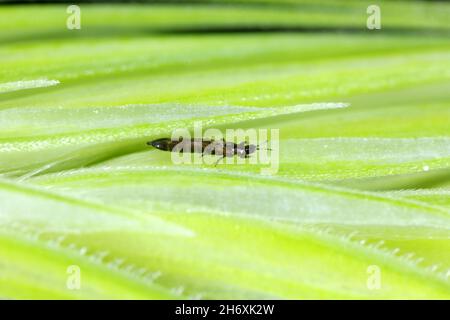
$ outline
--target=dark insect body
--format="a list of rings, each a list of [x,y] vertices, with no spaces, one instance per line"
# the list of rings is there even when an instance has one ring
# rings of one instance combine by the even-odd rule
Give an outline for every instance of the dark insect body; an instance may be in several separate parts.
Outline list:
[[[220,140],[196,139],[182,139],[181,136],[179,140],[173,140],[169,138],[163,138],[147,142],[147,144],[152,146],[160,150],[174,152],[182,152],[187,151],[193,153],[202,153],[202,155],[216,155],[220,157],[216,164],[225,157],[232,157],[236,155],[242,158],[249,158],[251,154],[259,150],[259,146],[242,142],[238,144],[231,142],[226,142],[224,139]]]

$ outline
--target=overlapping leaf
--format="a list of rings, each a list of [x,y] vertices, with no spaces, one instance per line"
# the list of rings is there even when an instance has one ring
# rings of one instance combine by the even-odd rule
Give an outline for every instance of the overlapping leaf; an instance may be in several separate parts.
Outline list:
[[[0,220],[0,297],[10,298],[449,298],[450,228],[448,192],[450,152],[449,65],[449,5],[439,2],[382,2],[383,32],[365,30],[367,2],[269,0],[248,3],[177,5],[107,7],[100,5],[82,5],[82,30],[67,31],[65,5],[0,7],[0,148]],[[170,135],[174,128],[191,128],[200,120],[204,127],[280,129],[279,170],[275,176],[260,175],[261,164],[173,165],[170,154],[148,148],[147,140]],[[82,289],[74,291],[67,286],[68,267],[75,265],[81,269]],[[367,284],[369,266],[377,266],[381,272],[381,290],[370,290]]]

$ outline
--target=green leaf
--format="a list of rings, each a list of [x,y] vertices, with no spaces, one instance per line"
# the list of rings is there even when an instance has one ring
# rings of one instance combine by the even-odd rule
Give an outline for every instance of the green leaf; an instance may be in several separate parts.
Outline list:
[[[270,108],[240,107],[214,107],[179,105],[134,105],[113,107],[72,109],[46,108],[31,109],[25,108],[0,110],[5,120],[4,125],[5,137],[12,135],[20,135],[20,138],[11,137],[0,142],[0,153],[2,157],[0,161],[1,169],[0,173],[9,173],[18,174],[33,170],[29,176],[49,170],[54,171],[92,163],[123,153],[146,148],[146,142],[156,137],[164,135],[171,136],[171,131],[177,128],[193,129],[195,122],[203,121],[203,125],[209,127],[247,120],[251,120],[279,115],[333,108],[342,108],[348,105],[341,103],[317,103],[306,105],[298,105],[286,107]],[[104,150],[100,155],[99,149]]]
[[[380,1],[382,30],[366,30],[368,1],[296,0],[230,1],[226,4],[211,0],[195,4],[81,4],[81,30],[67,30],[65,4],[0,6],[0,296],[5,298],[116,299],[324,298],[329,299],[450,299],[450,249],[449,169],[450,155],[450,79],[449,4],[442,2]],[[273,175],[261,174],[266,165],[219,163],[174,165],[170,154],[147,146],[149,140],[170,136],[177,127],[192,130],[199,121],[205,129],[279,129],[279,147],[270,152],[280,158]],[[70,290],[70,267],[80,268],[81,288]],[[372,270],[379,270],[379,287],[371,288]]]

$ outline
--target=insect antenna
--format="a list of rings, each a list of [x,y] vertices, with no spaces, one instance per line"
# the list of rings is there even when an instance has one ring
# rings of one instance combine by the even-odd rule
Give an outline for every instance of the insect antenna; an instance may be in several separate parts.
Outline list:
[[[260,147],[260,145],[257,145],[256,148],[256,150],[261,150]],[[270,148],[264,148],[266,149],[262,149],[265,150],[272,151],[272,149]],[[268,140],[267,140],[262,144],[268,144]]]

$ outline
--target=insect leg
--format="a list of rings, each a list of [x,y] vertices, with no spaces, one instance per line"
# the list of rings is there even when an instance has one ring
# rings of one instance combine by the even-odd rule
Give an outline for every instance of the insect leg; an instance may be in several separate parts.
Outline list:
[[[217,165],[221,160],[225,158],[225,156],[220,157],[216,162],[215,165],[216,167]]]
[[[204,157],[204,155],[215,155],[215,148],[212,148],[208,146],[209,147],[206,147],[202,153],[202,157]]]

